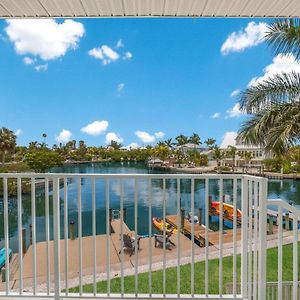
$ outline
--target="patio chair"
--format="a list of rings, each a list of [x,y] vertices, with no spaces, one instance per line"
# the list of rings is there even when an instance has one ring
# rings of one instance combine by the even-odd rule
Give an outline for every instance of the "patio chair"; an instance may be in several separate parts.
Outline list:
[[[135,251],[135,239],[130,236],[127,234],[123,234],[123,249],[129,252],[129,256],[131,257]],[[141,237],[138,237],[137,242],[137,250],[139,250],[139,244]],[[119,252],[120,255],[121,251],[121,249]]]
[[[165,236],[161,235],[154,234],[155,242],[154,244],[155,248],[159,246],[162,247],[164,246],[164,237]],[[165,238],[165,245],[168,250],[172,250],[172,247],[170,246],[175,246],[175,244],[170,240],[170,236],[166,235]]]

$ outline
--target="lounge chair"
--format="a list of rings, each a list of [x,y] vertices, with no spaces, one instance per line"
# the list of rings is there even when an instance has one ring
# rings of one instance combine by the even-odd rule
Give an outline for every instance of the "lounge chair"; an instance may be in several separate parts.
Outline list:
[[[123,234],[123,249],[129,251],[130,255],[129,256],[131,257],[135,251],[135,239],[130,236],[127,234]],[[137,247],[139,251],[139,244],[141,237],[138,237],[137,242]],[[121,249],[119,252],[120,255],[121,251]]]
[[[165,236],[161,235],[154,234],[155,242],[154,246],[156,247],[158,246],[163,247],[164,245],[164,237]],[[169,250],[171,250],[172,247],[170,246],[175,246],[175,244],[170,240],[170,236],[168,235],[166,235],[165,238],[165,247]]]

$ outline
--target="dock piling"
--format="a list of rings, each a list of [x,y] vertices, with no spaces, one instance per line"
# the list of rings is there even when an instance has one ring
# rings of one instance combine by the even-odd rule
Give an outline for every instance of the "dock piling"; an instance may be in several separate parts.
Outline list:
[[[123,219],[126,224],[126,215],[127,209],[125,208],[123,208]]]
[[[6,282],[6,270],[4,269],[6,269],[4,266],[1,270],[1,276],[2,282]]]
[[[209,214],[209,221],[210,223],[212,219],[211,215],[212,203],[212,197],[210,194],[208,197],[208,204],[209,208],[208,206]]]
[[[199,225],[201,228],[202,224],[202,208],[198,208],[198,219]]]
[[[185,209],[183,208],[181,208],[181,219],[180,226],[180,230],[183,230],[184,229],[184,225],[185,213]]]
[[[32,224],[30,224],[29,228],[30,226],[30,245],[32,245]]]
[[[71,240],[75,240],[75,221],[72,220],[70,223],[70,238]]]
[[[23,255],[26,254],[27,250],[26,241],[26,229],[24,228],[22,228],[22,249]]]
[[[269,215],[268,218],[269,229],[268,232],[269,234],[273,234],[273,217]]]
[[[285,216],[285,229],[288,230],[289,230],[289,213],[286,213]]]

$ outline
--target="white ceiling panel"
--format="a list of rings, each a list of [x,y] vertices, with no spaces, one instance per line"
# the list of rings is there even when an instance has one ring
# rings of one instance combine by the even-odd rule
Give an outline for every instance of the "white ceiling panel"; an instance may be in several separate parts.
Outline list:
[[[300,17],[300,0],[202,0],[0,0],[0,18],[49,17],[130,17],[138,16],[143,17],[147,16],[158,17],[164,16],[167,17],[179,16],[188,17],[202,16],[207,17],[219,16],[218,17],[281,17]]]
[[[193,7],[194,1],[192,0],[188,0],[184,1],[179,1],[177,13],[177,16],[187,16],[189,15],[191,10],[192,10],[192,5]]]

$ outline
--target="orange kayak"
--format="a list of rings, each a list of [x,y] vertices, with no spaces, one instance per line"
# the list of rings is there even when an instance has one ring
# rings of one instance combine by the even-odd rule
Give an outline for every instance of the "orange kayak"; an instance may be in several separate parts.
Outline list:
[[[225,218],[233,220],[234,216],[234,206],[230,204],[226,203],[223,203],[223,213]],[[219,215],[220,213],[220,202],[215,202],[217,201],[213,202],[212,201],[211,207],[212,205],[212,213],[216,215]],[[237,213],[237,220],[241,220],[242,213],[241,212],[239,209],[236,209]]]
[[[167,222],[165,222],[160,218],[154,217],[152,220],[153,225],[158,231],[163,232],[165,226],[166,233],[176,233],[177,231],[177,229]]]

